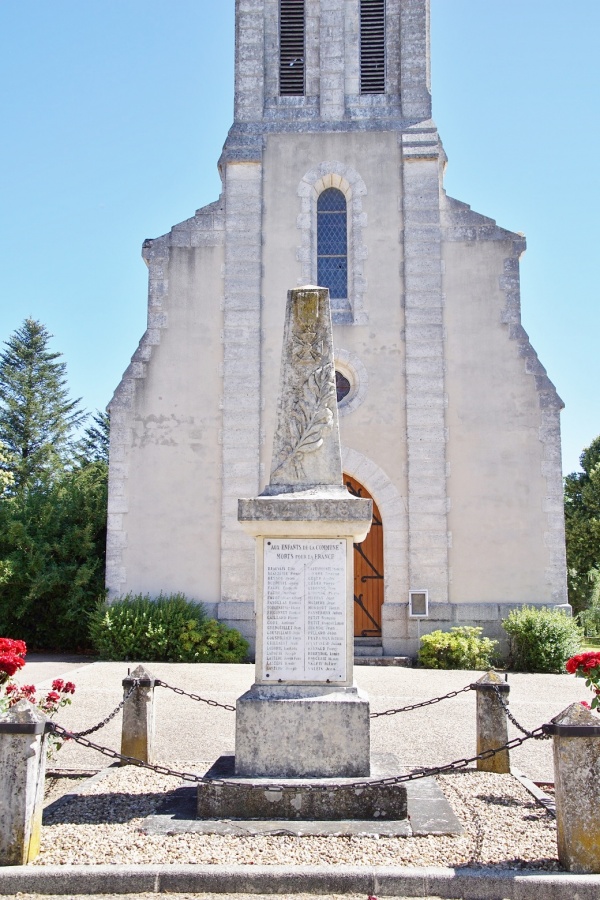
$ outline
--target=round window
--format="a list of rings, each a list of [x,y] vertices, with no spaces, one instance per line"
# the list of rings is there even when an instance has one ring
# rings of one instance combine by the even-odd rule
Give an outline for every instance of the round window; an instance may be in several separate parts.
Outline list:
[[[339,371],[337,369],[335,373],[336,379],[337,403],[339,404],[349,393],[351,389],[350,381]]]

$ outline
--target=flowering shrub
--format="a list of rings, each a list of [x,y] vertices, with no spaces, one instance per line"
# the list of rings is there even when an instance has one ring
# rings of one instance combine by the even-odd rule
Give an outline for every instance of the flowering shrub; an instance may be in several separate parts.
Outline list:
[[[4,712],[21,700],[27,700],[48,717],[55,715],[58,710],[71,703],[71,697],[75,692],[76,687],[73,682],[56,679],[52,682],[52,689],[43,696],[37,697],[35,685],[20,685],[12,680],[12,676],[25,665],[26,645],[23,641],[4,638],[0,638],[0,712]],[[51,733],[48,737],[48,757],[62,746],[63,740]]]
[[[576,655],[570,658],[566,664],[566,670],[571,674],[585,678],[585,683],[592,691],[594,695],[590,708],[593,709],[600,707],[600,651],[588,651]]]
[[[23,641],[6,638],[0,638],[0,686],[4,685],[15,673],[25,665],[26,644]]]
[[[177,662],[243,662],[248,653],[248,643],[238,631],[214,620],[208,620],[202,604],[190,601],[182,594],[160,595],[154,599],[147,595],[128,594],[110,603],[100,602],[90,621],[90,636],[95,650],[102,659]]]

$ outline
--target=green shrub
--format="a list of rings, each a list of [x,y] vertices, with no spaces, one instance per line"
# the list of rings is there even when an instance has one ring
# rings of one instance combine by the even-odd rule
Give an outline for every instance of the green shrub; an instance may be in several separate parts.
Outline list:
[[[592,569],[588,574],[587,579],[593,585],[588,608],[579,613],[578,619],[586,637],[595,638],[600,637],[600,569]]]
[[[238,632],[213,620],[207,620],[203,605],[189,601],[183,594],[164,595],[152,600],[149,595],[129,594],[111,603],[101,602],[90,618],[90,636],[95,650],[102,659],[180,662],[241,662],[247,656],[248,644]]]
[[[492,666],[497,642],[490,639],[481,637],[482,627],[461,626],[452,628],[450,632],[434,631],[422,637],[418,658],[419,664],[424,667],[438,669],[488,669]]]
[[[249,646],[244,637],[235,629],[213,619],[209,619],[198,628],[192,621],[188,622],[184,631],[181,636],[182,650],[186,655],[186,661],[201,662],[228,662],[235,663],[242,662],[247,657]]]
[[[518,671],[548,673],[563,673],[567,659],[576,654],[580,648],[582,635],[576,621],[558,609],[537,608],[525,606],[512,611],[502,624],[509,636],[510,644],[509,666]]]

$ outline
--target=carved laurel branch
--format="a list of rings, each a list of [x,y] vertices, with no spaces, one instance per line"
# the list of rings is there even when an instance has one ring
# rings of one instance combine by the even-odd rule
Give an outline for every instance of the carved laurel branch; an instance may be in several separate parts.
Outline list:
[[[329,366],[318,366],[302,384],[301,395],[293,405],[288,422],[289,439],[282,448],[283,458],[271,475],[277,474],[286,464],[291,463],[296,476],[303,475],[302,459],[306,453],[315,452],[323,445],[323,433],[333,425],[333,413],[331,406],[336,400],[336,390]]]

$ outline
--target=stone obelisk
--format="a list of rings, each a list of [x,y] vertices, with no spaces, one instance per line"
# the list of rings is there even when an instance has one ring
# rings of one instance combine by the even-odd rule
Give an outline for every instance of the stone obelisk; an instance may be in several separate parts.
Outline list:
[[[243,528],[256,538],[257,580],[256,599],[257,621],[256,673],[254,686],[237,701],[235,771],[239,776],[296,778],[369,776],[370,770],[369,701],[353,683],[353,543],[363,541],[371,525],[372,501],[352,496],[343,486],[329,295],[328,289],[306,286],[288,292],[281,370],[280,393],[270,483],[259,497],[239,500],[238,519]]]

